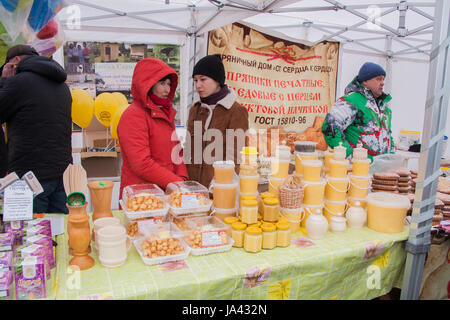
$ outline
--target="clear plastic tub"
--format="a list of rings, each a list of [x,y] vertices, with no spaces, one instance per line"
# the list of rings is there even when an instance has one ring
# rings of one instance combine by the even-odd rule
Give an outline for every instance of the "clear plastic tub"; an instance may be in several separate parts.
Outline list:
[[[214,182],[211,186],[210,190],[212,190],[213,196],[213,201],[214,207],[224,209],[232,209],[236,207],[236,198],[238,187],[238,182],[236,181],[229,184],[221,184]]]
[[[214,173],[214,180],[219,184],[229,184],[233,182],[234,172],[235,165],[233,161],[229,160],[227,161],[216,161],[213,163]]]
[[[195,181],[180,181],[167,184],[166,195],[168,196],[169,210],[174,216],[187,215],[194,213],[208,213],[213,202],[209,198],[209,192],[207,188]]]
[[[208,249],[212,247],[218,247],[229,246],[230,242],[230,239],[227,234],[227,225],[219,219],[213,216],[208,216],[204,217],[196,217],[185,220],[190,230],[183,235],[184,241],[194,250],[193,255],[200,253],[200,249]],[[207,250],[202,250],[209,253],[210,251],[219,252],[221,251]]]
[[[138,184],[128,186],[123,189],[122,196],[120,203],[125,214],[128,219],[132,220],[149,217],[161,217],[166,215],[169,209],[169,207],[165,200],[164,192],[155,184]]]
[[[404,224],[404,220],[407,214],[407,211],[411,206],[409,198],[405,196],[386,192],[379,192],[375,193],[372,193],[367,196],[367,227],[378,232],[389,233],[398,233],[403,231]]]
[[[173,237],[170,239],[176,239],[181,246],[183,251],[178,253],[162,256],[154,256],[150,257],[146,255],[143,251],[142,244],[143,246],[144,241],[149,241],[143,238],[139,238],[133,241],[135,247],[141,257],[141,258],[146,265],[150,265],[159,264],[175,261],[184,260],[190,255],[191,249],[180,237]]]
[[[167,215],[160,217],[156,217],[133,219],[132,220],[127,218],[124,225],[125,225],[126,231],[128,235],[132,238],[141,237],[145,235],[140,231],[145,228],[146,228],[147,225],[159,224],[168,223],[169,221],[169,215]]]

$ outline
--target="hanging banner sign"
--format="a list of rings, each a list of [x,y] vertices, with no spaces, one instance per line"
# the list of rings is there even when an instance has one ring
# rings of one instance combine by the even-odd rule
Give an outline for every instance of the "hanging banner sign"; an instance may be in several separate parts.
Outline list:
[[[257,31],[245,25],[234,23],[209,32],[208,54],[220,54],[225,67],[226,75],[226,84],[238,93],[238,102],[248,109],[249,115],[249,127],[258,131],[275,127],[280,128],[287,133],[291,133],[292,141],[299,140],[322,142],[318,145],[319,149],[326,150],[326,145],[320,130],[325,116],[335,102],[337,69],[339,48],[339,42],[323,42],[311,47],[302,44],[289,41]]]

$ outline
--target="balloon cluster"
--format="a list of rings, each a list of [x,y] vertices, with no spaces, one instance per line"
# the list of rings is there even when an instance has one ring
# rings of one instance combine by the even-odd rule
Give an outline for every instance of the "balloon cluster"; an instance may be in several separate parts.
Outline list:
[[[40,55],[50,56],[61,47],[64,41],[64,35],[55,16],[62,9],[67,6],[67,1],[63,0],[0,0],[0,20],[6,32],[0,35],[0,37],[9,47],[18,44],[28,44],[35,48]]]
[[[129,106],[127,98],[122,93],[118,92],[109,93],[107,92],[99,94],[95,99],[85,90],[79,89],[71,89],[72,101],[72,121],[82,128],[84,129],[89,126],[94,115],[100,123],[111,130],[111,135],[114,139],[118,139],[117,131],[117,127],[121,116],[128,106]]]

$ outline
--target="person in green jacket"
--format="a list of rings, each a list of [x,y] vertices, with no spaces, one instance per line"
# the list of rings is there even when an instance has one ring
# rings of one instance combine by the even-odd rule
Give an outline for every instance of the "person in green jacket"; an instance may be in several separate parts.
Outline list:
[[[347,157],[351,156],[354,148],[360,145],[368,150],[368,156],[372,161],[374,156],[395,152],[394,142],[392,138],[391,122],[392,118],[392,112],[387,103],[392,99],[390,95],[383,92],[383,88],[386,74],[385,70],[379,65],[371,62],[366,62],[360,69],[358,74],[345,89],[344,96],[340,97],[327,115],[323,124],[322,129],[326,143],[332,148],[338,146],[340,142],[347,150]]]

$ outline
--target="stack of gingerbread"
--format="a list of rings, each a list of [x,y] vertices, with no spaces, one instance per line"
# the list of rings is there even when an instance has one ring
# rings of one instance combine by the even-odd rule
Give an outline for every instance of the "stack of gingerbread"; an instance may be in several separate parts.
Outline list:
[[[371,191],[374,192],[378,192],[382,191],[383,192],[398,193],[398,182],[400,177],[397,173],[391,172],[381,172],[379,173],[375,173],[373,174]]]
[[[394,172],[398,174],[399,175],[398,184],[398,186],[397,184],[399,194],[403,194],[403,195],[407,194],[411,191],[411,187],[410,183],[411,179],[411,171],[407,168],[400,168],[394,171]]]
[[[442,212],[442,216],[443,220],[450,220],[450,195],[439,192],[437,192],[436,197],[436,199],[438,199],[443,202]]]
[[[415,170],[410,170],[411,174],[411,178],[410,182],[411,188],[410,193],[415,193],[416,184],[417,180],[418,172]]]
[[[443,218],[442,210],[444,206],[444,202],[441,200],[437,198],[436,197],[435,204],[435,208],[433,217],[432,221],[432,225],[435,226],[435,225],[439,225]]]

